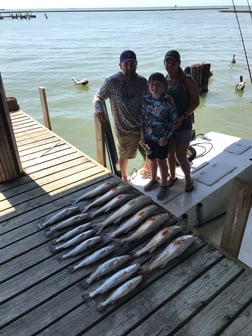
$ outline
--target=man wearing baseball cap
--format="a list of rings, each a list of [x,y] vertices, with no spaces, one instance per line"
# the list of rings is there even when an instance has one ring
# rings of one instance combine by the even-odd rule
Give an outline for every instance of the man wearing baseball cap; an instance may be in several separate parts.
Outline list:
[[[117,137],[119,161],[118,162],[120,167],[122,179],[126,181],[127,177],[128,159],[132,159],[136,157],[140,138],[140,125],[141,109],[143,98],[147,90],[147,80],[136,73],[137,65],[137,58],[135,52],[131,50],[125,50],[120,54],[119,63],[120,71],[105,79],[104,83],[94,98],[95,110],[95,115],[101,122],[104,117],[104,103],[106,99],[109,99],[114,122],[115,132]]]

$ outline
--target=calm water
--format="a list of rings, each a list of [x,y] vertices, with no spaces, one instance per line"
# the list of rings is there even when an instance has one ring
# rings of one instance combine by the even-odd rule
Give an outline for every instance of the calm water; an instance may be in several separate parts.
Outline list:
[[[121,51],[129,48],[136,51],[138,58],[138,73],[147,77],[154,71],[164,72],[163,63],[163,56],[168,49],[178,49],[182,56],[182,67],[201,62],[210,62],[213,75],[210,79],[208,93],[201,97],[201,103],[195,114],[196,120],[195,126],[197,134],[215,131],[246,138],[252,139],[251,125],[252,121],[252,90],[241,38],[234,13],[223,13],[213,10],[191,11],[140,12],[105,12],[49,13],[47,21],[43,13],[37,13],[37,18],[28,21],[0,19],[1,43],[0,55],[1,59],[1,73],[7,95],[16,97],[21,108],[37,120],[43,122],[38,87],[45,86],[53,131],[95,159],[95,146],[92,98],[105,78],[118,70],[118,58]],[[249,14],[238,14],[246,50],[251,66],[252,62],[252,21]],[[245,91],[240,95],[233,90],[239,79],[242,74],[246,83]],[[74,86],[71,77],[81,78],[86,77],[91,82],[85,87]],[[236,55],[236,64],[231,64],[232,54]],[[137,161],[131,164],[141,164]]]

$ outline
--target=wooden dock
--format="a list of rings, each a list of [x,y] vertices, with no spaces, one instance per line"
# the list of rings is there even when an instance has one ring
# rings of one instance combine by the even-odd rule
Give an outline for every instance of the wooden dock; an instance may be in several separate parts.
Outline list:
[[[134,294],[109,307],[101,313],[97,311],[95,299],[87,304],[83,302],[82,295],[85,291],[81,286],[86,277],[95,267],[89,266],[70,274],[66,268],[81,257],[75,257],[59,262],[56,255],[52,255],[49,249],[50,239],[46,236],[44,231],[37,228],[38,224],[67,206],[71,201],[104,181],[119,179],[105,168],[38,123],[20,110],[11,114],[12,122],[24,173],[22,177],[10,182],[0,184],[0,213],[1,236],[0,332],[2,336],[24,336],[35,335],[72,336],[76,335],[147,336],[162,335],[191,336],[201,335],[246,336],[251,335],[252,325],[252,274],[225,256],[219,251],[198,237],[196,241],[181,257],[174,260],[163,269],[150,274]]]

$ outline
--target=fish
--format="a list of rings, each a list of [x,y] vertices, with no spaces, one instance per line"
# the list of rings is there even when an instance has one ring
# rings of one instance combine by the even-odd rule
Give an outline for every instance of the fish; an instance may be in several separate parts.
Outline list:
[[[78,206],[70,206],[72,207],[65,208],[52,216],[46,221],[43,223],[36,224],[39,229],[43,229],[54,224],[71,216],[81,211],[80,207]]]
[[[144,222],[142,223],[140,227],[136,229],[133,233],[126,237],[118,240],[118,243],[122,244],[136,240],[142,238],[148,234],[155,231],[159,229],[161,225],[162,225],[169,220],[170,215],[167,213],[160,213],[159,215],[153,216],[149,218]]]
[[[134,252],[133,255],[134,257],[138,257],[147,252],[152,253],[154,250],[165,242],[167,242],[174,238],[178,233],[182,231],[183,227],[178,225],[174,225],[172,226],[166,227],[160,230],[150,239],[148,243],[147,243],[141,248]]]
[[[193,244],[196,239],[195,236],[188,234],[189,235],[184,235],[179,237],[175,239],[164,248],[162,252],[157,255],[152,261],[150,261],[149,265],[145,265],[141,268],[143,272],[148,272],[152,271],[157,268],[163,268],[168,262],[182,254],[189,246]]]
[[[56,238],[52,241],[52,244],[57,244],[67,240],[82,232],[90,229],[92,224],[92,222],[89,222],[82,224],[70,230]]]
[[[105,307],[109,305],[114,303],[120,299],[124,297],[133,291],[140,283],[142,281],[143,277],[142,275],[137,275],[139,276],[134,277],[129,280],[128,280],[122,284],[111,293],[106,300],[97,304],[96,307],[99,312],[103,311]]]
[[[85,207],[83,211],[87,212],[90,209],[97,206],[102,205],[106,202],[110,201],[111,199],[119,194],[127,192],[128,192],[133,189],[132,188],[130,185],[126,184],[120,184],[114,187],[113,187],[104,194],[99,197],[97,197],[94,201],[90,203]]]
[[[66,219],[48,228],[45,228],[45,232],[47,236],[53,235],[52,234],[70,226],[73,226],[84,222],[90,219],[90,217],[88,213],[81,213]]]
[[[121,182],[114,180],[110,181],[107,181],[95,187],[89,188],[91,189],[87,191],[76,199],[74,200],[72,204],[76,204],[84,200],[86,200],[92,198],[93,198],[106,192],[110,189],[118,185]]]
[[[83,232],[82,232],[71,239],[67,241],[60,244],[54,245],[50,245],[50,249],[52,253],[54,253],[70,247],[78,244],[91,237],[91,236],[95,234],[95,231],[93,230],[88,230]]]
[[[131,230],[140,224],[146,219],[159,212],[160,211],[157,205],[153,204],[151,204],[141,209],[136,213],[130,217],[123,223],[114,231],[107,235],[111,238],[114,238],[121,235],[121,234],[129,232]]]
[[[121,266],[130,260],[131,256],[129,255],[120,255],[107,260],[95,269],[89,276],[86,280],[86,284],[89,285],[95,281],[101,278],[105,275],[114,271],[121,267]]]
[[[98,232],[102,231],[104,228],[113,223],[117,223],[124,218],[131,215],[142,208],[146,205],[151,203],[152,201],[151,197],[144,195],[140,195],[130,200],[122,206],[112,214],[108,218],[97,225],[95,225],[99,228]]]
[[[89,238],[82,242],[69,251],[63,254],[59,257],[59,260],[63,260],[67,258],[73,257],[86,250],[92,247],[96,244],[100,242],[101,242],[102,238],[101,236],[96,236]]]
[[[139,270],[140,266],[139,262],[128,266],[118,271],[108,278],[99,286],[97,288],[90,292],[86,295],[82,295],[82,297],[85,302],[88,301],[98,295],[102,294],[115,287],[126,281],[128,279]]]
[[[91,217],[93,218],[108,212],[113,209],[120,206],[133,197],[135,197],[135,195],[128,193],[124,193],[116,196],[108,202],[103,206],[99,208],[99,209],[92,213]]]
[[[99,260],[108,255],[115,249],[115,245],[113,245],[112,244],[101,248],[91,254],[87,256],[83,259],[74,265],[69,266],[68,269],[69,273],[72,273],[81,268],[91,264]]]

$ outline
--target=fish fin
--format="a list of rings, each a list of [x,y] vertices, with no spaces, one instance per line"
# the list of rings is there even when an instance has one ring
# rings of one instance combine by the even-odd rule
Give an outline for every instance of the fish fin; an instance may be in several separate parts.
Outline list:
[[[91,301],[91,297],[87,294],[82,294],[82,298],[85,303],[90,302]]]
[[[70,274],[75,272],[75,269],[73,265],[72,265],[67,268],[67,269]]]

